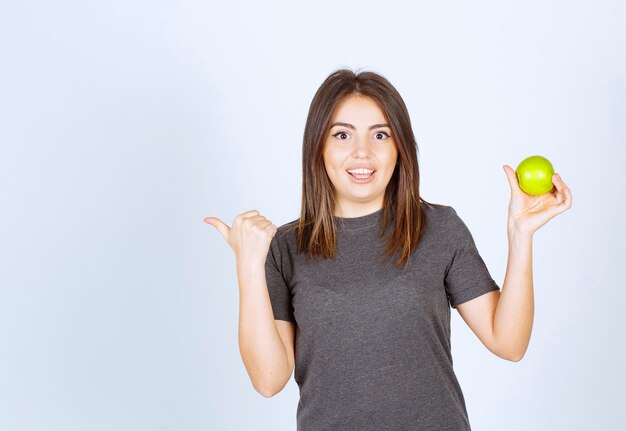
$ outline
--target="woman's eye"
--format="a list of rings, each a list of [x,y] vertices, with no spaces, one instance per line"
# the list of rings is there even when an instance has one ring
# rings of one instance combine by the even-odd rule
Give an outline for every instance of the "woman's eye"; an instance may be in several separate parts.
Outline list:
[[[390,137],[390,136],[387,132],[381,131],[382,132],[377,132],[375,135],[376,139],[381,140],[385,139]],[[344,140],[348,138],[348,133],[344,132],[338,132],[333,135],[333,136],[341,140]]]
[[[348,138],[344,138],[342,137],[340,138],[339,136],[343,136],[343,135],[347,136],[347,133],[345,132],[339,132],[332,135],[335,137],[337,137],[342,140],[346,139]]]

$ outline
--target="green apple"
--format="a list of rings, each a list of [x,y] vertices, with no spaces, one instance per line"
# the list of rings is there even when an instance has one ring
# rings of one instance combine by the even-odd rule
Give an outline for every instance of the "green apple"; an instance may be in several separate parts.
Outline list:
[[[519,186],[525,193],[536,196],[544,194],[551,191],[553,187],[552,178],[554,171],[553,167],[550,161],[544,157],[538,155],[534,155],[526,158],[518,165],[515,171],[518,179]]]

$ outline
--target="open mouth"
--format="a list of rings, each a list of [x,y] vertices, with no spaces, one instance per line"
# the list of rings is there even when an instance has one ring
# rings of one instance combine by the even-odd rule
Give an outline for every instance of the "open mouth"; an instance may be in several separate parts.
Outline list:
[[[346,171],[349,175],[355,179],[360,180],[365,180],[370,178],[374,175],[376,171],[372,171],[371,173],[353,173]]]

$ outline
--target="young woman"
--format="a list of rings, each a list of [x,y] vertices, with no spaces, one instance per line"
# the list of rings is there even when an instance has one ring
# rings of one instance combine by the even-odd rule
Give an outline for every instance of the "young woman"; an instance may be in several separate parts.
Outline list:
[[[554,188],[542,196],[527,195],[519,188],[514,170],[504,164],[511,190],[508,220],[509,259],[502,291],[490,275],[468,228],[452,207],[429,203],[420,197],[417,147],[407,109],[399,93],[384,77],[372,72],[337,71],[329,75],[312,99],[304,134],[302,207],[300,217],[278,228],[256,210],[237,215],[231,228],[215,217],[204,219],[221,233],[235,252],[240,290],[239,347],[245,365],[255,389],[268,398],[282,390],[294,372],[301,393],[296,415],[298,431],[339,430],[470,430],[470,425],[463,395],[453,369],[450,335],[450,307],[455,308],[487,349],[505,360],[520,361],[530,341],[534,310],[531,261],[532,234],[550,219],[571,207],[571,192],[556,173],[553,178]]]

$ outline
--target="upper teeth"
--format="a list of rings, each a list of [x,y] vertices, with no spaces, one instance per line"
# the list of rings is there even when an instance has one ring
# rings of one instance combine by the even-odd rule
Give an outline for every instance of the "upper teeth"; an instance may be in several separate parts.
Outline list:
[[[348,170],[349,173],[358,174],[369,174],[373,173],[373,170],[371,170],[363,168],[357,168],[359,169],[354,169]]]

